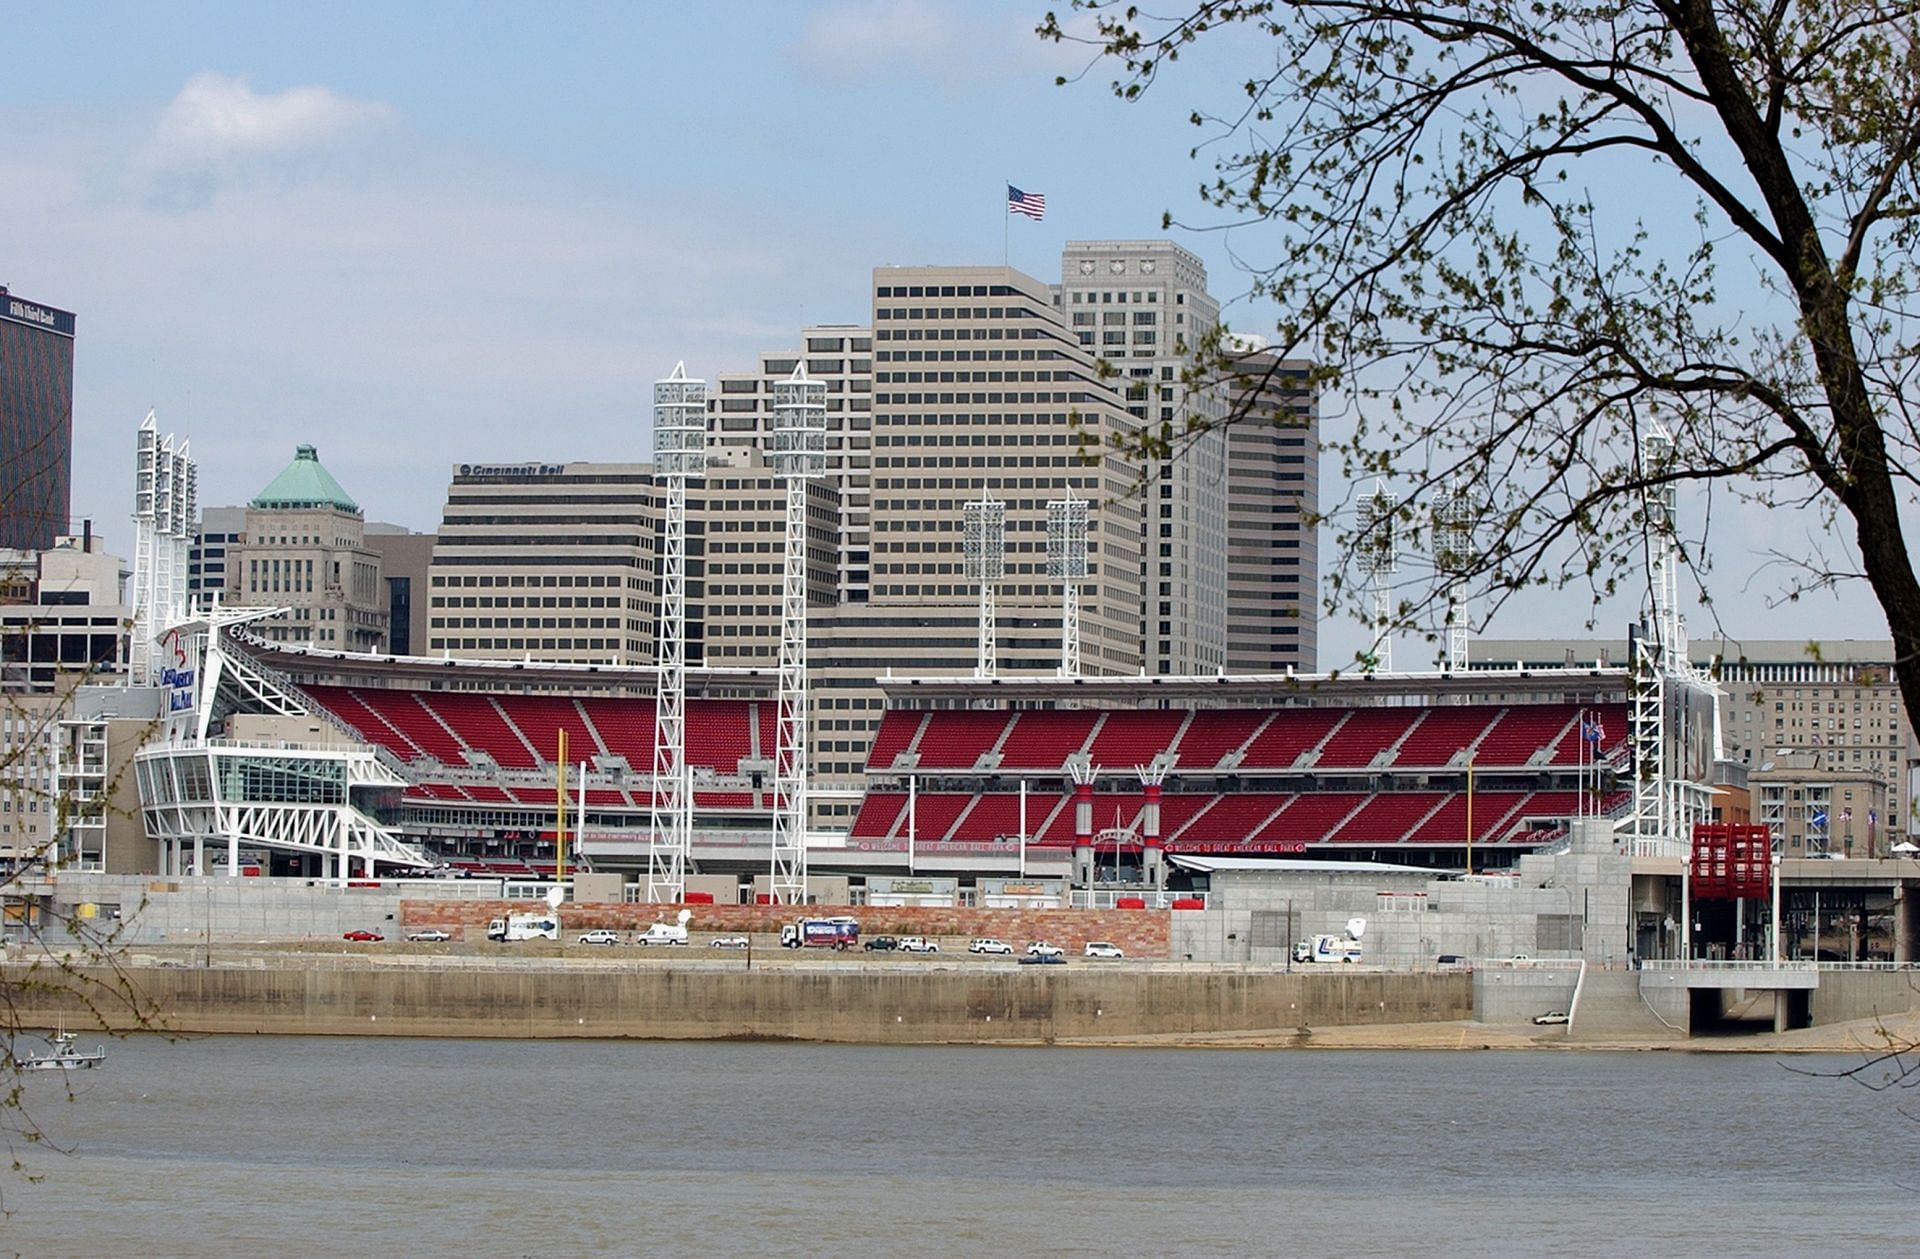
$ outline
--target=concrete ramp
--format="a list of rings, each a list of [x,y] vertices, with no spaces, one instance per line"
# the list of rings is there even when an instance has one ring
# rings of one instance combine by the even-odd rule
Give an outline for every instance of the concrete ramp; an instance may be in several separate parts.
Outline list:
[[[1615,1041],[1681,1040],[1685,1030],[1663,1023],[1641,998],[1639,972],[1589,969],[1582,985],[1572,1023],[1568,1030],[1568,1040],[1574,1042],[1600,1043]]]

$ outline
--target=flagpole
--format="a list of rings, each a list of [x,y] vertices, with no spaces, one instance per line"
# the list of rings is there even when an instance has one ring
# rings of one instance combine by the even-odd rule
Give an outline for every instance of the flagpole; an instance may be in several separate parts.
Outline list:
[[[1003,195],[1003,267],[1010,268],[1010,229],[1011,203],[1010,194]],[[1007,186],[1009,190],[1013,187],[1008,180]]]

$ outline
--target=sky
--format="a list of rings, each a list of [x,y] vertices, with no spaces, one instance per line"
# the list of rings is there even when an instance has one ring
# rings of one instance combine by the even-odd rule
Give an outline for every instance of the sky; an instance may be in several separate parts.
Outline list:
[[[1211,174],[1187,115],[1199,98],[1272,55],[1255,39],[1233,32],[1182,58],[1178,74],[1132,105],[1113,98],[1103,66],[1062,88],[1090,54],[1033,37],[1048,0],[713,0],[695,5],[574,3],[62,4],[0,2],[0,281],[18,295],[77,312],[74,509],[128,553],[133,433],[150,407],[163,431],[191,438],[203,506],[244,503],[307,442],[371,518],[432,531],[456,461],[646,460],[651,384],[683,359],[696,377],[753,368],[761,351],[795,346],[804,323],[864,321],[874,265],[999,263],[1053,280],[1067,240],[1160,237],[1163,212],[1204,222],[1195,188]],[[1884,636],[1884,618],[1858,593],[1769,609],[1752,537],[1717,556],[1720,615],[1756,637]],[[1169,232],[1204,260],[1230,327],[1258,333],[1275,313],[1247,300],[1233,231]],[[1519,602],[1490,629],[1501,637],[1581,635],[1586,612],[1545,597]],[[1005,220],[1007,182],[1048,196],[1045,221]],[[1323,630],[1323,665],[1351,651],[1361,631],[1344,623]],[[1629,599],[1600,611],[1600,632],[1617,636],[1634,607]],[[1799,522],[1774,518],[1758,528],[1792,533]]]

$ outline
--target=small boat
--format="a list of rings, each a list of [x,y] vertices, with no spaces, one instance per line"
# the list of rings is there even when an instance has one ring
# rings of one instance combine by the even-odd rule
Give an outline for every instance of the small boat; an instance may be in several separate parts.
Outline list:
[[[26,1056],[18,1061],[22,1071],[66,1071],[97,1068],[106,1060],[105,1046],[97,1046],[91,1053],[78,1050],[75,1033],[59,1030],[49,1035],[50,1053]]]

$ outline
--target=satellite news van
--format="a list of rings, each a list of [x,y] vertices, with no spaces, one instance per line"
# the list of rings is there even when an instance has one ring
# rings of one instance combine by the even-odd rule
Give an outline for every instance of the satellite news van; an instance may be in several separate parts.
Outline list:
[[[844,950],[858,944],[859,924],[853,917],[838,916],[826,918],[803,918],[780,928],[780,943],[783,948],[822,947]]]
[[[692,911],[684,908],[679,911],[675,924],[656,922],[635,936],[635,943],[642,945],[686,945],[689,941],[687,924],[692,918]]]
[[[547,911],[511,915],[505,918],[497,918],[490,921],[487,930],[487,940],[498,942],[515,942],[538,939],[558,941],[560,937],[559,907],[566,895],[564,889],[556,885],[548,890],[546,897]]]
[[[549,913],[512,914],[504,919],[492,919],[488,925],[487,939],[497,942],[514,942],[538,939],[559,940],[559,923],[557,917]]]
[[[1357,917],[1348,921],[1345,935],[1317,934],[1295,945],[1293,955],[1295,962],[1335,962],[1358,963],[1362,960],[1361,938],[1366,930],[1366,919]]]

